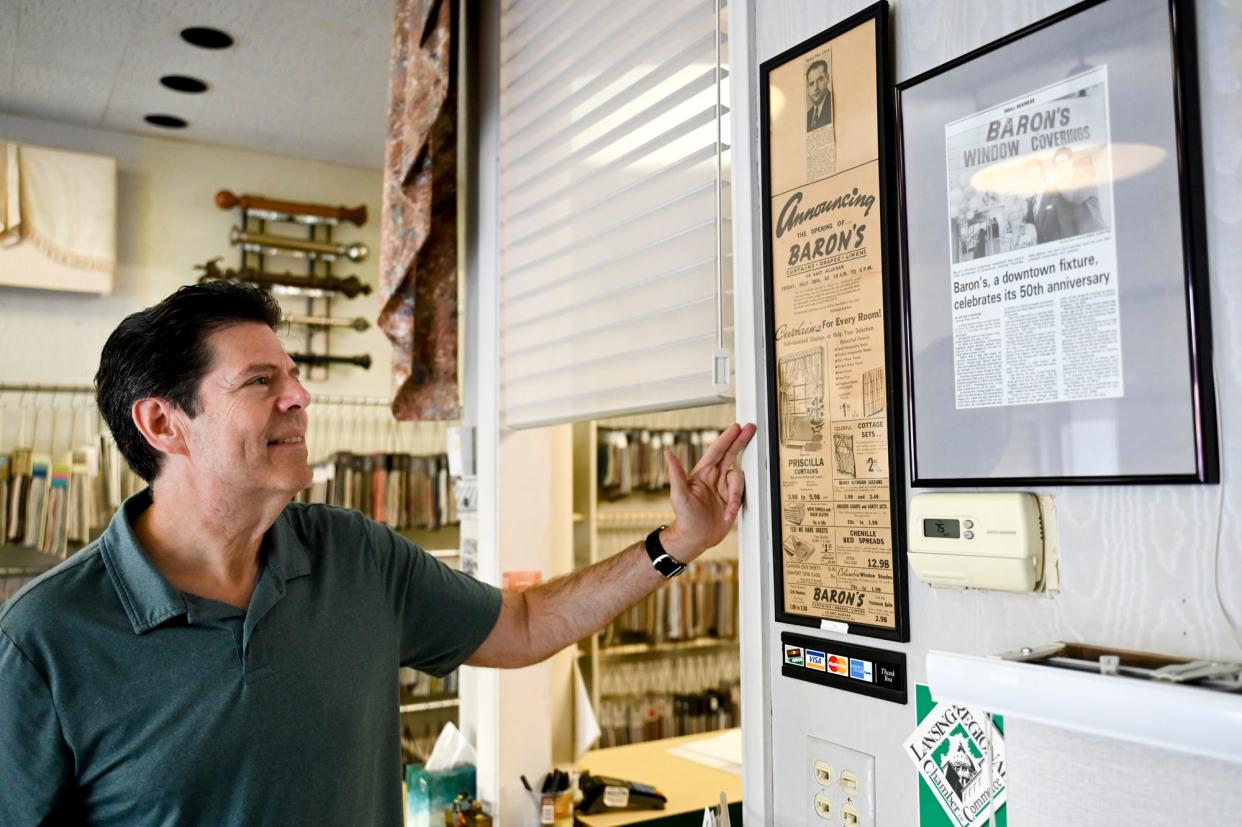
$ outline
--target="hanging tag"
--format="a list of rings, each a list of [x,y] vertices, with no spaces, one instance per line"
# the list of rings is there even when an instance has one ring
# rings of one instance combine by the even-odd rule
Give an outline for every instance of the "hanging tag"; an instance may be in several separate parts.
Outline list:
[[[731,355],[729,350],[724,348],[717,348],[713,350],[712,363],[713,384],[715,392],[724,394],[732,387]]]

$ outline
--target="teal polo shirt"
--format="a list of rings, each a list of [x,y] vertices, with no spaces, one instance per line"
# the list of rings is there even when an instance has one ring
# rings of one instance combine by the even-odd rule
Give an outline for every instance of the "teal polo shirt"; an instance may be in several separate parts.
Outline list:
[[[399,535],[355,512],[326,506],[289,504],[265,537],[258,579],[247,611],[176,590],[153,566],[136,539],[131,522],[151,501],[147,491],[126,501],[99,540],[18,591],[0,610],[0,824],[81,823],[100,825],[402,825],[397,668],[402,665],[443,676],[462,664],[490,633],[500,612],[500,591],[449,568]]]

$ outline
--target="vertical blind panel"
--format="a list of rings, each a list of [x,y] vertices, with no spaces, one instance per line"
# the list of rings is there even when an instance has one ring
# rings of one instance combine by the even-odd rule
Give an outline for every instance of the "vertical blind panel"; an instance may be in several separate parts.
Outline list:
[[[509,427],[600,417],[626,411],[680,407],[721,398],[712,377],[713,353],[722,345],[731,350],[732,307],[728,212],[728,150],[721,140],[727,128],[727,73],[717,65],[717,0],[636,0],[626,3],[551,3],[539,0],[509,0],[503,6],[500,81],[500,371],[502,416]]]

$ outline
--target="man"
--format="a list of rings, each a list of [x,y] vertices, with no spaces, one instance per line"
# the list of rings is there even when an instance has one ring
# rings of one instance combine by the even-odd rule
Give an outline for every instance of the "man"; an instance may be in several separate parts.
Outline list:
[[[808,132],[832,124],[832,108],[831,93],[829,89],[829,72],[827,62],[821,59],[813,61],[808,67],[806,74],[809,103],[806,128]]]
[[[1046,162],[1036,158],[1025,165],[1026,178],[1033,194],[1028,199],[1028,205],[1025,221],[1034,225],[1037,245],[1059,240],[1064,237],[1065,205],[1058,197],[1051,184]]]
[[[1095,183],[1091,180],[1092,176],[1088,170],[1091,162],[1087,160],[1085,169],[1077,164],[1073,150],[1067,147],[1060,147],[1054,153],[1052,161],[1052,177],[1062,206],[1061,218],[1064,237],[1071,237],[1101,230],[1106,226],[1102,213]]]
[[[289,502],[311,479],[304,440],[310,397],[274,332],[281,314],[272,297],[246,286],[222,281],[182,288],[159,304],[125,319],[105,344],[96,380],[98,405],[126,460],[151,486],[125,503],[100,539],[20,591],[0,611],[0,824],[402,824],[396,669],[403,664],[442,676],[462,664],[509,667],[532,664],[600,628],[686,563],[724,537],[739,511],[745,480],[732,466],[754,429],[731,426],[689,474],[668,456],[675,523],[593,567],[521,593],[500,591],[449,569],[391,530],[348,510]]]

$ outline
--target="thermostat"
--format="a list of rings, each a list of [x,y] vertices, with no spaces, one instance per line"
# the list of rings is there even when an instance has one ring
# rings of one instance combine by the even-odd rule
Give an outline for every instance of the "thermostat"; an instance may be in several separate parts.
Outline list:
[[[962,492],[935,492],[914,495],[909,512],[908,557],[917,577],[933,585],[1025,592],[1032,591],[1040,584],[1043,573],[1043,535],[1039,504],[1035,495],[1021,492],[970,493]]]

